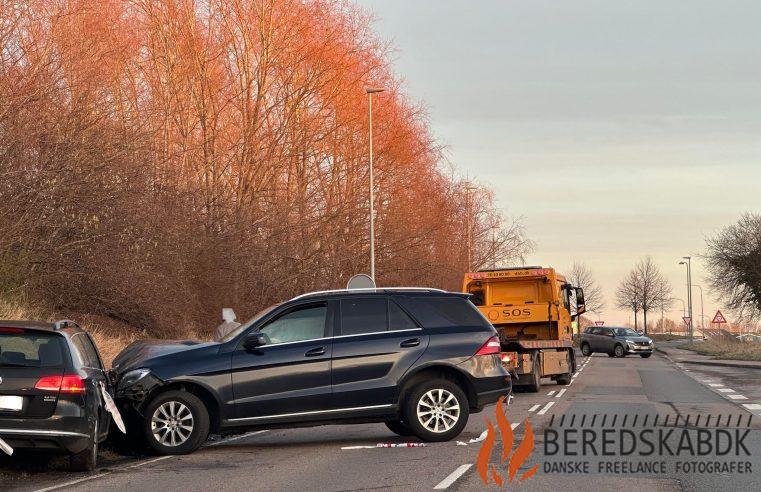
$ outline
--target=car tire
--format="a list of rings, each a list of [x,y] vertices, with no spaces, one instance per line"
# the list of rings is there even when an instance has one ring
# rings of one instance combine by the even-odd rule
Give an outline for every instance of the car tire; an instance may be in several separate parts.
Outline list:
[[[622,345],[618,344],[614,347],[614,356],[618,358],[622,358],[626,356],[625,351]]]
[[[413,435],[412,431],[410,429],[405,423],[400,420],[394,420],[390,421],[385,422],[386,427],[394,433],[400,436],[405,437]]]
[[[98,447],[98,433],[99,429],[97,419],[94,425],[92,441],[88,447],[79,453],[69,455],[70,470],[84,472],[92,472],[97,469]]]
[[[586,357],[587,357],[591,356],[593,352],[592,351],[590,345],[587,343],[582,343],[581,348],[582,354]]]
[[[437,442],[448,441],[459,435],[467,423],[469,416],[469,402],[463,390],[455,383],[446,379],[433,379],[419,384],[412,388],[408,393],[403,404],[403,416],[405,424],[410,429],[411,434],[427,442]],[[431,413],[428,408],[439,412],[435,415],[428,417]]]
[[[568,385],[570,384],[572,377],[570,373],[566,374],[565,374],[558,376],[557,375],[556,381],[558,385],[564,385],[562,386]]]
[[[530,379],[529,383],[525,387],[527,392],[535,393],[540,391],[541,385],[541,379],[539,367],[539,356],[536,352],[532,358],[532,371],[530,375]]]
[[[144,412],[143,429],[144,438],[151,449],[159,455],[177,455],[191,453],[200,447],[207,439],[210,425],[208,410],[202,401],[195,395],[186,391],[169,391],[160,394],[148,404]]]
[[[648,358],[653,354],[651,353],[643,353],[639,355],[643,358]]]

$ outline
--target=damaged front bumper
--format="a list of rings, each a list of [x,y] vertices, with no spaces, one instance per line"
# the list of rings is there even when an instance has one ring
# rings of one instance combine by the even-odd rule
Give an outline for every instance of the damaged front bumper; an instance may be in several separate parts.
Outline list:
[[[130,380],[126,377],[131,373],[124,374],[126,375],[119,380],[115,394],[115,401],[120,410],[128,412],[136,412],[141,415],[144,406],[148,397],[151,392],[165,384],[161,379],[149,372],[136,380]]]

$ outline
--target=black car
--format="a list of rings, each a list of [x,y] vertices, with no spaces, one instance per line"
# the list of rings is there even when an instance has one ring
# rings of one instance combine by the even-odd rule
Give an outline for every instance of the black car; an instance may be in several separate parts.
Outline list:
[[[494,328],[470,302],[467,295],[427,289],[376,289],[321,292],[303,295],[269,309],[225,335],[219,342],[201,343],[189,341],[148,341],[132,343],[113,361],[118,380],[116,399],[121,409],[133,418],[126,429],[139,429],[151,448],[161,454],[191,453],[205,441],[209,433],[225,433],[256,428],[290,427],[342,423],[383,422],[398,435],[414,435],[425,441],[445,441],[457,436],[467,423],[468,416],[511,392],[510,376],[499,360],[500,343]]]
[[[0,439],[11,449],[29,449],[70,454],[70,462],[73,469],[91,472],[97,465],[98,445],[107,437],[111,416],[105,409],[103,391],[108,389],[108,379],[96,347],[89,335],[74,322],[65,320],[54,323],[0,320]]]
[[[614,357],[624,357],[629,354],[637,354],[644,358],[651,357],[654,347],[653,342],[649,337],[644,336],[630,328],[618,327],[596,327],[588,327],[582,335],[580,342],[580,347],[584,355],[588,356],[595,352],[602,352]]]

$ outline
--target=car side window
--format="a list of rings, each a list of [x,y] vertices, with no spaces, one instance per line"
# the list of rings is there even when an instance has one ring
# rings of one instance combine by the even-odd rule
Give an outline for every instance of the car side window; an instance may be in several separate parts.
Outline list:
[[[405,330],[418,328],[417,324],[392,300],[389,300],[389,324],[390,330]]]
[[[368,333],[382,332],[388,330],[388,300],[384,297],[369,297],[365,298],[353,298],[341,300],[341,335],[354,335]]]
[[[324,337],[327,307],[324,303],[317,305],[311,305],[290,311],[270,322],[260,329],[260,332],[267,336],[270,344],[282,343],[316,339]]]
[[[104,369],[104,368],[97,350],[89,334],[81,334],[82,342],[83,346],[88,358],[91,363],[90,367],[98,369]]]
[[[71,337],[71,341],[74,348],[73,353],[79,360],[82,365],[86,367],[94,367],[93,363],[88,354],[83,341],[83,337],[81,333],[77,333]]]

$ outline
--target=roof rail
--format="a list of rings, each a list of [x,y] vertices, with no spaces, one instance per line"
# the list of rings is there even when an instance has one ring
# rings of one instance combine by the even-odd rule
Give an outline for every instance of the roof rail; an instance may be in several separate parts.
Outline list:
[[[58,330],[74,326],[78,328],[81,328],[79,324],[76,322],[72,320],[66,319],[61,319],[63,320],[59,320],[54,323],[54,330]]]
[[[340,289],[317,291],[302,294],[291,299],[291,300],[295,300],[307,297],[318,295],[340,293],[349,293],[374,292],[397,291],[414,291],[437,292],[446,293],[447,291],[441,289],[426,287],[378,287],[374,288],[352,289]]]

